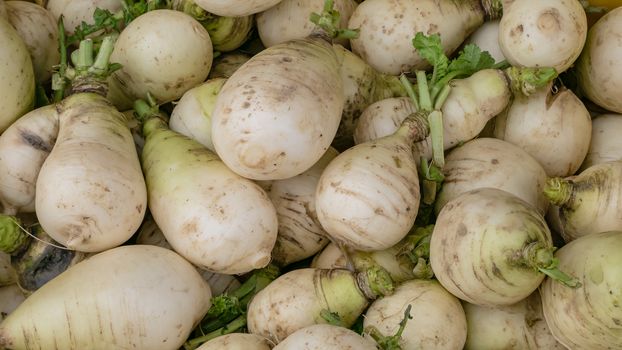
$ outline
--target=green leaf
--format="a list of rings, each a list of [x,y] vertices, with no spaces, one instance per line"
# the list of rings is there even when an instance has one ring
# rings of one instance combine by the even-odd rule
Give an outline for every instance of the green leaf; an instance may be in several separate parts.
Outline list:
[[[419,55],[430,63],[433,67],[431,82],[433,84],[439,79],[447,74],[449,66],[449,60],[445,54],[441,42],[440,34],[434,34],[430,36],[427,36],[420,32],[418,32],[413,40],[413,44]]]
[[[449,66],[449,71],[455,71],[460,72],[465,75],[470,75],[480,70],[490,68],[495,65],[495,59],[486,51],[482,51],[479,47],[474,44],[467,44],[456,59],[452,60]]]

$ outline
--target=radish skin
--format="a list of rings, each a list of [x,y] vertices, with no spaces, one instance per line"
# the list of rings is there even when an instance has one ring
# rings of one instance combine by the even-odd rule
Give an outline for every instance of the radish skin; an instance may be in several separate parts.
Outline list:
[[[374,342],[361,336],[353,331],[343,327],[322,324],[309,326],[299,330],[277,345],[273,350],[345,350],[349,349],[366,350],[376,350],[377,348]]]
[[[269,350],[274,346],[265,338],[254,334],[236,333],[232,333],[215,338],[205,343],[195,350]]]
[[[389,98],[378,101],[371,104],[362,112],[357,122],[353,135],[355,144],[358,144],[377,139],[390,135],[396,131],[407,116],[416,112],[416,108],[411,101],[410,97],[397,97],[395,98]]]
[[[89,24],[94,24],[93,14],[96,8],[108,10],[112,13],[116,13],[122,9],[122,0],[94,0],[90,1],[78,0],[48,0],[46,8],[55,16],[55,23],[62,14],[63,18],[64,26],[66,32],[69,34],[73,34],[76,27],[78,27],[83,21]]]
[[[622,129],[622,115],[616,114],[604,114],[592,119],[592,133],[590,141],[590,145],[586,156],[581,166],[580,170],[584,170],[593,165],[613,161],[622,160],[622,138],[616,137]]]
[[[492,21],[487,21],[476,30],[466,39],[465,44],[475,44],[483,51],[487,51],[495,60],[495,62],[500,62],[506,60],[500,47],[498,38],[499,36],[499,20],[490,20]]]
[[[4,214],[14,215],[19,212],[35,212],[35,185],[42,165],[54,146],[58,132],[58,113],[55,106],[48,105],[30,112],[20,118],[7,129],[0,137],[0,200]]]
[[[281,2],[281,0],[195,0],[196,4],[208,12],[221,16],[237,17],[250,15],[264,11]]]
[[[59,130],[56,143],[41,167],[36,183],[35,209],[41,226],[53,239],[71,249],[86,252],[99,252],[119,245],[129,239],[140,226],[147,206],[147,196],[145,184],[133,138],[124,118],[104,97],[95,93],[85,92],[72,95],[57,105],[59,116]]]
[[[137,348],[178,349],[209,308],[211,295],[209,285],[201,278],[192,265],[170,250],[154,246],[132,245],[115,248],[97,254],[65,271],[31,295],[0,324],[0,346],[15,349],[88,349]]]

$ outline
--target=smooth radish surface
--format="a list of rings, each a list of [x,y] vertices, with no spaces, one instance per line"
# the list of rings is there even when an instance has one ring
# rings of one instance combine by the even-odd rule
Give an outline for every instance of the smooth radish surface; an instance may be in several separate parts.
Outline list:
[[[575,176],[564,178],[551,178],[547,183],[544,190],[547,197],[556,207],[552,214],[560,227],[560,233],[566,242],[588,234],[616,230],[622,230],[622,219],[619,207],[622,201],[622,160],[593,165]]]
[[[324,0],[309,0],[305,1],[287,0],[283,0],[274,6],[256,15],[257,27],[258,33],[264,46],[268,47],[291,40],[304,38],[311,34],[316,25],[309,20],[310,13],[321,13],[324,6]],[[334,2],[334,9],[340,13],[340,19],[339,28],[346,28],[348,24],[349,19],[357,4],[354,0],[338,0]],[[334,42],[343,45],[348,45],[348,39],[339,39]]]
[[[527,97],[516,96],[507,110],[495,119],[495,126],[494,131],[495,137],[509,142],[523,149],[533,157],[542,165],[548,176],[570,176],[578,170],[588,151],[592,132],[592,126],[590,114],[581,101],[571,90],[562,87],[554,94],[548,86]]]
[[[474,189],[487,187],[500,189],[513,194],[524,200],[536,208],[540,214],[546,213],[548,206],[548,201],[542,192],[548,179],[546,173],[540,164],[531,156],[520,148],[505,141],[492,138],[479,138],[470,141],[456,148],[447,154],[445,166],[443,170],[445,177],[441,190],[437,196],[435,207],[437,214],[451,200],[463,193]]]
[[[541,258],[539,251],[544,250],[549,252],[548,260],[543,257],[544,265],[550,264],[552,257],[552,241],[550,232],[542,216],[531,205],[510,193],[498,189],[484,188],[466,192],[447,203],[438,215],[430,245],[430,261],[436,278],[451,293],[461,299],[477,305],[488,306],[510,305],[527,297],[540,285],[545,275],[532,266],[536,258]]]
[[[55,17],[46,9],[36,4],[24,1],[9,1],[6,5],[8,13],[8,19],[11,24],[17,31],[29,50],[33,65],[36,80],[41,83],[48,81],[51,78],[53,66],[60,64],[60,57],[58,41],[58,30]]]
[[[169,120],[169,125],[172,130],[189,137],[199,142],[213,152],[216,152],[211,137],[212,115],[217,97],[226,80],[223,78],[211,79],[185,92],[181,99],[176,103]]]
[[[322,269],[347,268],[348,262],[346,257],[341,250],[337,244],[331,242],[320,252],[316,255],[314,257],[311,263],[310,267]]]
[[[505,58],[499,44],[499,20],[490,20],[492,21],[487,21],[471,34],[465,41],[466,44],[472,43],[478,46],[483,51],[489,52],[496,62],[500,62],[506,59]]]
[[[220,336],[209,341],[200,346],[195,350],[224,350],[222,349],[231,350],[268,350],[272,349],[273,344],[265,338],[254,334],[236,333],[232,333],[226,335]]]
[[[212,44],[208,33],[200,23],[190,16],[182,12],[162,9],[148,12],[132,21],[121,33],[116,42],[110,61],[121,64],[122,68],[114,73],[108,80],[110,88],[107,98],[121,110],[129,109],[137,98],[146,98],[148,92],[160,103],[178,99],[188,90],[203,82],[207,77],[211,67],[213,56]]]
[[[0,43],[2,43],[2,50],[0,50],[0,96],[2,96],[3,103],[0,112],[0,133],[7,129],[14,121],[32,109],[34,104],[35,79],[33,67],[29,52],[23,40],[18,33],[7,20],[0,18]]]
[[[282,0],[195,0],[195,3],[208,12],[221,16],[228,16],[233,17],[246,16],[264,11],[279,3]]]
[[[344,96],[337,57],[329,41],[321,33],[305,39],[291,41],[265,49],[241,66],[225,83],[217,99],[212,116],[212,140],[219,156],[230,169],[244,177],[257,180],[271,180],[288,178],[302,173],[318,161],[329,147],[337,131],[344,103]]]
[[[79,26],[83,21],[90,24],[94,24],[93,15],[96,8],[104,9],[114,13],[122,9],[122,0],[94,0],[90,1],[78,0],[48,0],[46,7],[55,17],[56,21],[62,14],[64,23],[65,31],[70,34],[74,33],[75,28]]]
[[[541,299],[538,290],[526,298],[513,305],[494,307],[478,306],[463,301],[463,306],[466,317],[468,332],[464,349],[469,350],[492,349],[523,349],[546,350],[562,350],[566,349],[553,337],[543,316]]]
[[[622,327],[622,309],[619,304],[622,299],[622,273],[619,268],[622,264],[622,257],[619,253],[622,248],[622,231],[612,231],[587,235],[569,243],[558,250],[556,256],[559,260],[560,268],[576,276],[582,284],[582,288],[573,289],[562,286],[549,279],[545,280],[540,290],[545,319],[552,333],[558,341],[570,349],[622,349]]]
[[[410,97],[396,97],[381,100],[373,103],[363,110],[357,122],[353,135],[354,143],[358,144],[377,139],[390,135],[396,131],[407,116],[417,111]]]
[[[383,335],[394,335],[398,330],[406,309],[410,304],[411,308],[410,314],[413,318],[408,320],[399,341],[403,349],[449,349],[462,350],[467,336],[467,326],[465,314],[458,298],[449,293],[436,280],[412,280],[403,283],[397,287],[392,295],[374,301],[365,313],[363,325],[365,330],[369,332],[369,327],[374,327]]]
[[[591,166],[597,164],[612,161],[622,160],[622,138],[617,137],[622,130],[622,115],[616,114],[604,114],[592,119],[592,134],[589,148],[586,156],[581,166],[582,170],[586,169]]]
[[[199,143],[169,129],[160,118],[152,118],[146,122],[143,129],[146,136],[146,141],[142,155],[142,165],[146,180],[149,197],[149,209],[170,245],[180,254],[199,267],[215,272],[229,274],[243,273],[266,266],[270,261],[277,234],[277,217],[275,208],[266,194],[257,184],[234,173],[212,152]]]
[[[35,212],[35,185],[42,165],[54,146],[59,128],[58,113],[54,105],[48,105],[32,111],[21,117],[6,130],[0,137],[0,199],[3,213],[12,215],[18,212]]]
[[[517,0],[505,10],[499,25],[499,45],[508,62],[514,66],[529,67],[553,67],[559,74],[569,68],[580,55],[586,40],[587,30],[587,19],[585,11],[579,1],[571,0]]]
[[[622,34],[622,5],[612,10],[600,19],[589,31],[585,47],[576,64],[577,79],[581,91],[591,100],[605,109],[618,113],[622,113],[622,100],[619,93],[622,89],[622,70],[615,64],[622,59],[622,42],[619,38]]]
[[[2,300],[2,303],[0,303],[0,322],[9,314],[15,310],[26,298],[26,297],[20,288],[17,284],[13,284],[5,286],[0,286],[0,300]]]
[[[320,325],[314,325],[306,327],[294,333],[282,342],[275,346],[273,350],[347,350],[351,349],[364,350],[373,350],[377,349],[376,344],[372,341],[363,337],[351,330],[343,327],[325,324]]]
[[[95,255],[74,266],[49,282],[30,296],[0,324],[0,346],[15,349],[111,349],[116,348],[163,349],[178,349],[210,307],[211,292],[208,284],[202,279],[193,266],[177,254],[165,248],[142,245],[132,245],[115,248]]]
[[[54,147],[42,165],[36,184],[35,208],[40,224],[53,239],[71,249],[87,252],[98,252],[120,245],[132,236],[142,222],[147,206],[147,193],[144,179],[133,138],[124,118],[104,97],[94,93],[85,92],[72,95],[56,106],[59,116],[59,131]]]
[[[412,44],[412,39],[418,31],[428,34],[440,33],[444,50],[448,56],[463,42],[466,37],[484,22],[484,11],[478,0],[470,0],[458,3],[450,0],[423,0],[419,1],[397,0],[366,0],[357,7],[350,18],[347,28],[357,28],[361,30],[358,37],[350,40],[353,51],[381,73],[396,75],[416,69],[425,69],[430,65],[419,56]]]
[[[331,147],[318,162],[302,174],[286,179],[273,181],[270,189],[269,196],[276,209],[277,213],[279,230],[275,246],[272,252],[272,260],[281,266],[285,266],[291,263],[305,259],[319,252],[329,241],[326,233],[318,220],[315,205],[315,196],[317,184],[322,173],[326,167],[339,153]]]

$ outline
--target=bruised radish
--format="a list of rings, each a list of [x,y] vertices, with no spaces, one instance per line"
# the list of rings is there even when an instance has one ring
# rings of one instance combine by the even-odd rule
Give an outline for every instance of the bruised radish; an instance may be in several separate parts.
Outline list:
[[[224,350],[222,349],[231,350],[270,350],[274,345],[265,338],[254,334],[236,333],[232,333],[215,338],[205,343],[195,350]]]
[[[79,263],[52,280],[32,294],[0,324],[0,346],[12,349],[38,348],[43,349],[84,349],[103,348],[178,349],[210,307],[210,288],[189,262],[170,250],[154,246],[130,245],[107,250]]]
[[[526,202],[512,194],[498,189],[484,188],[464,193],[448,203],[438,215],[430,245],[430,261],[436,278],[452,294],[465,301],[482,306],[497,306],[513,304],[527,297],[536,290],[547,274],[556,276],[562,282],[570,286],[578,286],[577,281],[557,270],[550,231],[540,213]]]
[[[590,141],[590,145],[586,156],[581,166],[582,170],[586,169],[593,165],[606,162],[622,160],[622,138],[616,137],[622,129],[622,115],[614,114],[604,114],[592,119],[592,135]]]
[[[283,341],[273,348],[273,350],[342,350],[346,349],[369,350],[377,350],[376,344],[372,341],[363,337],[351,330],[343,327],[325,324],[313,325],[300,329],[289,336]]]

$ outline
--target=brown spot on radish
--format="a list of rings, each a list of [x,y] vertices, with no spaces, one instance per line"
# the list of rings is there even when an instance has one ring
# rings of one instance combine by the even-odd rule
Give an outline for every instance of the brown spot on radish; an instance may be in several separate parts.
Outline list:
[[[558,33],[561,29],[561,17],[558,10],[554,8],[546,11],[542,13],[539,17],[537,21],[537,26],[541,31],[553,34]]]
[[[466,225],[464,223],[460,223],[458,226],[457,230],[457,234],[460,236],[464,236],[466,235],[468,231]]]
[[[27,130],[19,130],[20,137],[23,142],[37,150],[43,151],[49,153],[52,147],[45,142],[40,136],[34,134]]]
[[[138,213],[141,213],[143,208],[143,206],[144,205],[140,204],[136,206],[136,209]]]
[[[523,33],[524,29],[523,25],[521,24],[519,25],[510,31],[510,37],[519,36]]]
[[[495,158],[491,159],[491,164],[495,165],[498,164],[499,164],[499,163],[498,159],[493,159]]]
[[[249,108],[250,107],[250,103],[249,102],[245,102],[242,104],[242,108],[245,109]]]

